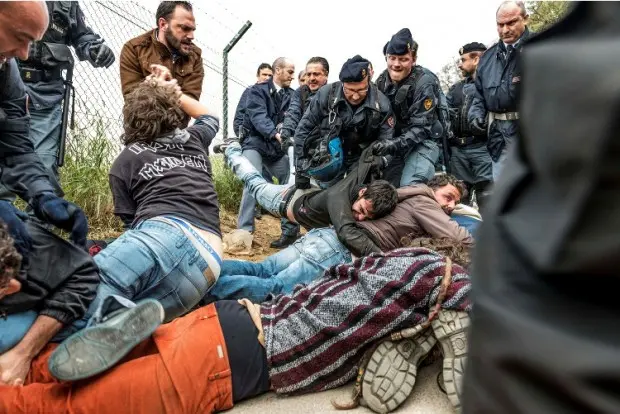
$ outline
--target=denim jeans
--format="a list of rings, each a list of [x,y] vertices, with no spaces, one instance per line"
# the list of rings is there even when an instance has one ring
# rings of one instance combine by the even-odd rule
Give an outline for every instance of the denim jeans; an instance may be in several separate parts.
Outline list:
[[[309,283],[321,276],[324,271],[334,265],[352,262],[351,254],[338,240],[336,233],[331,227],[312,230],[287,248],[275,254],[270,256],[260,263],[238,260],[224,260],[220,277],[209,293],[210,299],[214,300],[247,298],[256,303],[262,302],[271,294],[290,293],[296,285]]]
[[[439,158],[440,151],[438,146],[433,140],[424,140],[406,157],[403,171],[401,176],[400,187],[428,182],[435,174],[435,165]]]
[[[207,263],[181,229],[173,225],[152,218],[139,223],[135,228],[128,230],[93,258],[99,268],[101,280],[96,295],[83,318],[74,322],[71,326],[64,329],[54,340],[60,340],[77,331],[86,327],[92,317],[102,313],[103,315],[115,309],[109,308],[102,312],[101,308],[109,305],[108,297],[119,297],[134,302],[149,298],[159,301],[165,309],[165,323],[188,312],[198,303],[211,287],[203,273],[208,269]]]
[[[24,312],[8,315],[6,319],[0,317],[0,355],[7,351],[19,343],[34,323],[39,313],[33,310],[29,310]]]
[[[289,187],[294,184],[278,185],[268,182],[246,157],[243,156],[242,150],[239,145],[232,144],[226,149],[225,153],[228,165],[243,183],[245,188],[254,199],[264,208],[277,217],[281,217],[280,212],[280,204],[282,203],[284,194]]]
[[[55,106],[37,110],[31,105],[29,109],[30,113],[30,137],[33,143],[35,151],[41,160],[47,171],[50,182],[54,188],[57,195],[62,196],[63,192],[60,185],[58,176],[57,155],[59,144],[61,128],[62,103],[59,103]],[[4,185],[0,184],[0,199],[5,200],[14,201],[16,197],[13,193],[8,190]]]

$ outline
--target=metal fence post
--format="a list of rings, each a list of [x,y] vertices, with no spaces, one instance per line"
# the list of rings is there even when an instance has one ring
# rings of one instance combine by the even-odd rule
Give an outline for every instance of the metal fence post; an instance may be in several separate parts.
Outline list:
[[[225,47],[223,53],[223,71],[222,75],[223,79],[223,137],[224,139],[228,138],[228,54],[246,32],[252,25],[251,21],[248,20],[241,28]],[[235,135],[236,131],[234,131]]]

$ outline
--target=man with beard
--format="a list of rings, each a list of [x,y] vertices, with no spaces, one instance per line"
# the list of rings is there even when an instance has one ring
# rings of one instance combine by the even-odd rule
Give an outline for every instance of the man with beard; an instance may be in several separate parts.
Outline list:
[[[477,204],[481,208],[488,188],[492,181],[492,168],[491,159],[486,148],[487,135],[485,131],[475,131],[471,129],[468,120],[468,114],[475,92],[474,77],[480,58],[486,49],[484,44],[477,42],[472,42],[461,47],[459,51],[460,59],[458,65],[464,78],[453,85],[446,96],[451,116],[451,125],[453,136],[449,143],[451,151],[450,161],[452,169],[452,173],[466,184],[470,198],[465,202],[471,206],[473,192],[475,191]]]
[[[287,149],[290,164],[291,176],[295,174],[294,161],[294,152],[293,147],[295,131],[311,99],[321,87],[327,83],[329,71],[329,65],[327,60],[322,57],[313,57],[308,60],[304,73],[305,81],[295,92],[284,120],[282,131],[283,148]],[[292,176],[289,180],[294,179]]]
[[[126,42],[121,52],[120,61],[120,74],[123,96],[125,97],[151,73],[150,68],[152,64],[161,64],[169,69],[183,92],[194,99],[199,100],[201,94],[204,75],[204,69],[202,63],[201,50],[193,42],[196,26],[191,3],[184,1],[163,1],[158,7],[156,14],[156,28]],[[184,128],[191,119],[186,116]]]

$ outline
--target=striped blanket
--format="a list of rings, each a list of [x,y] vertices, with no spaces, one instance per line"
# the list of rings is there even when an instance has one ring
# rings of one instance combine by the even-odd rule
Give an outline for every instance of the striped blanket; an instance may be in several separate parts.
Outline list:
[[[261,305],[261,317],[265,335],[265,343],[273,389],[278,393],[293,394],[321,391],[340,386],[355,377],[357,366],[365,351],[377,340],[395,331],[414,326],[425,321],[430,307],[436,302],[445,268],[445,258],[436,252],[423,248],[404,248],[359,259],[355,263],[335,266],[326,271],[322,278],[306,286],[299,286],[291,295],[280,295]],[[441,308],[470,311],[471,304],[468,298],[470,283],[467,271],[454,263],[452,269],[452,281]]]

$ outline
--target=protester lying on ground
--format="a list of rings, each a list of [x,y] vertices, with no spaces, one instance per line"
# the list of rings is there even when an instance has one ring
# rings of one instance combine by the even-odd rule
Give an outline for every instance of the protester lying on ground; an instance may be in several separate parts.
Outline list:
[[[213,150],[219,152],[225,151],[227,163],[261,206],[278,217],[286,216],[292,222],[301,224],[308,230],[333,225],[340,241],[357,256],[363,256],[382,251],[366,234],[357,227],[357,223],[369,219],[381,218],[395,209],[397,201],[396,191],[392,185],[382,180],[372,181],[373,173],[381,168],[381,158],[373,156],[370,146],[364,151],[357,165],[350,171],[346,177],[333,186],[325,190],[315,187],[299,191],[293,184],[277,185],[268,182],[262,176],[242,154],[242,150],[237,138],[230,138]]]
[[[331,267],[321,279],[288,295],[281,295],[261,305],[255,305],[246,300],[217,302],[201,308],[158,328],[151,337],[141,343],[115,368],[104,374],[88,380],[75,382],[57,382],[48,370],[49,357],[55,346],[51,344],[34,360],[31,371],[23,387],[0,386],[0,412],[35,414],[66,411],[96,413],[124,412],[175,413],[207,413],[231,408],[235,402],[272,390],[280,394],[297,394],[322,391],[342,385],[354,378],[364,354],[387,335],[428,321],[429,310],[440,302],[439,318],[433,320],[430,329],[444,346],[444,378],[446,382],[457,380],[453,370],[466,356],[458,348],[454,354],[450,346],[455,338],[464,341],[462,325],[454,322],[468,320],[470,282],[467,270],[458,263],[459,257],[450,258],[427,248],[402,248],[385,254],[374,254],[349,264]],[[414,361],[405,360],[399,370],[407,368],[405,376],[409,385],[415,380]],[[463,248],[453,245],[452,252],[463,252]],[[416,356],[425,351],[412,349]],[[308,298],[312,298],[312,306],[307,306]]]
[[[187,312],[195,306],[215,282],[219,274],[222,253],[219,223],[219,207],[209,171],[206,149],[218,130],[218,122],[202,104],[182,93],[166,69],[154,68],[154,75],[127,96],[124,109],[125,148],[114,162],[110,172],[110,181],[116,213],[130,226],[119,238],[94,257],[101,279],[94,298],[84,315],[56,334],[55,341],[65,340],[50,360],[50,371],[62,380],[100,372],[112,365],[144,338],[149,336],[162,321],[169,321]],[[184,113],[196,119],[193,126],[180,131]],[[55,256],[62,257],[58,246],[46,245],[41,248],[52,249]],[[120,334],[110,335],[110,326],[117,327]],[[128,308],[119,313],[111,313],[120,308]],[[148,298],[158,300],[136,303]],[[67,273],[77,269],[61,269]],[[57,264],[48,260],[44,264]],[[43,270],[54,273],[53,268]]]
[[[28,266],[22,266],[21,257],[15,249],[14,243],[3,222],[0,227],[0,286],[5,287],[8,296],[0,300],[0,383],[19,385],[25,378],[32,360],[51,339],[64,327],[83,316],[94,297],[99,281],[99,275],[92,258],[80,248],[46,230],[39,224],[27,220],[27,216],[24,212],[26,223],[26,227],[33,240]],[[53,269],[49,264],[54,263]]]
[[[297,284],[307,284],[319,277],[330,266],[351,262],[351,252],[339,241],[334,229],[330,227],[312,230],[292,245],[259,263],[240,260],[224,260],[219,280],[204,299],[207,303],[215,300],[247,298],[258,303],[262,302],[271,294],[290,293]],[[398,189],[399,202],[395,210],[381,219],[361,221],[357,224],[379,248],[385,252],[402,246],[403,239],[411,240],[418,237],[446,238],[469,246],[473,244],[473,239],[466,229],[460,226],[451,218],[453,210],[462,197],[466,196],[464,184],[452,176],[446,175],[435,176],[427,185],[422,184]]]

